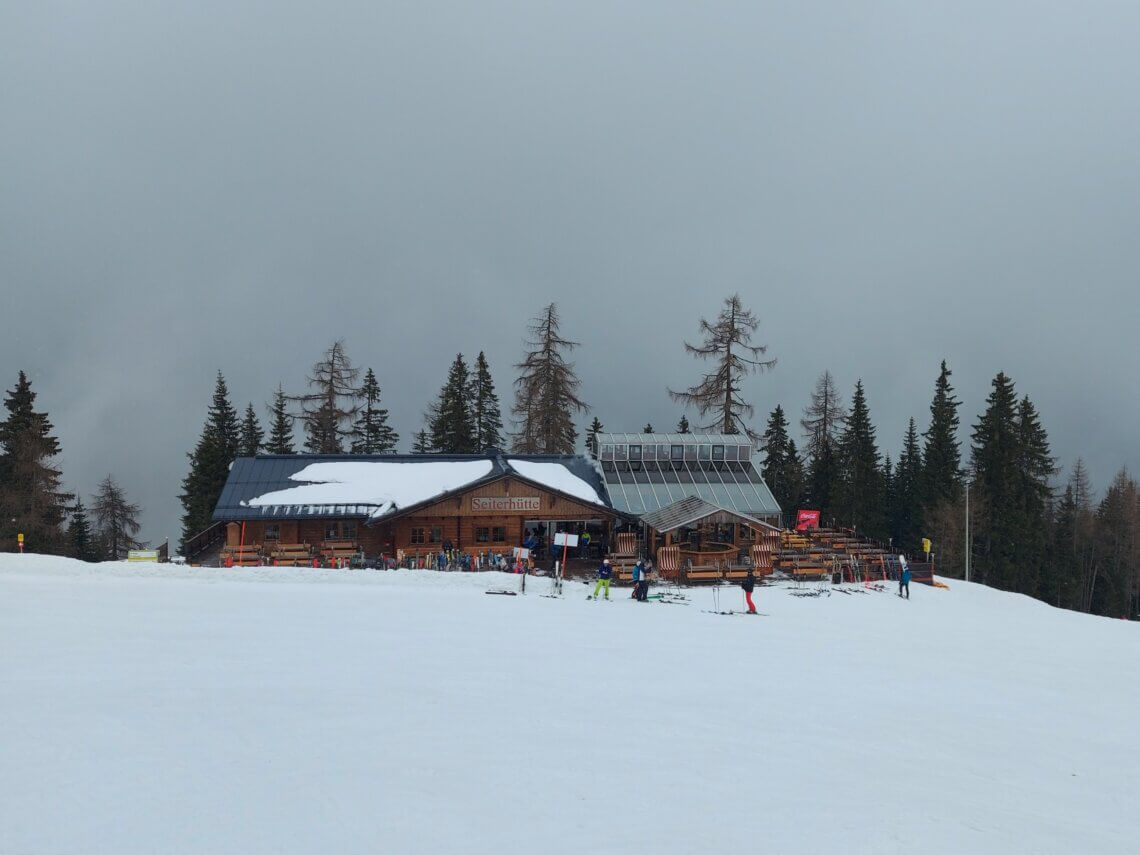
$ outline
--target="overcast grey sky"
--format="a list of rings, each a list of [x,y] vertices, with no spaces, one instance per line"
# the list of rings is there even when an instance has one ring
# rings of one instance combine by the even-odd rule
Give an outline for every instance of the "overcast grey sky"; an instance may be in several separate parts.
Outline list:
[[[357,363],[375,368],[406,450],[455,353],[487,352],[505,408],[528,319],[551,300],[559,303],[588,401],[609,430],[673,426],[681,414],[664,390],[695,382],[700,370],[680,344],[735,291],[763,318],[758,337],[780,364],[747,384],[759,425],[778,402],[797,419],[818,374],[829,368],[847,395],[861,376],[883,448],[895,457],[909,415],[924,428],[940,359],[948,359],[963,406],[964,442],[999,369],[1036,402],[1062,465],[1084,455],[1099,490],[1121,464],[1137,465],[1140,226],[1140,4],[1095,2],[557,3],[14,2],[0,0],[0,384],[9,389],[24,368],[59,431],[67,485],[86,494],[110,471],[145,509],[144,538],[178,538],[179,487],[220,367],[239,409],[252,399],[261,414],[278,382],[297,392],[310,365],[337,336]]]

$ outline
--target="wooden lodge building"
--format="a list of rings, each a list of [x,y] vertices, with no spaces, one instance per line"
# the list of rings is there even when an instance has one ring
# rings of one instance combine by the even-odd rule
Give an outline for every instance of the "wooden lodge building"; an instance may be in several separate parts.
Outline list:
[[[595,545],[591,558],[614,539],[616,530],[636,527],[636,516],[614,508],[596,463],[579,455],[509,455],[493,450],[481,455],[260,455],[234,461],[213,515],[214,522],[225,526],[225,549],[241,563],[303,563],[320,554],[328,558],[356,556],[428,556],[448,548],[469,553],[508,552],[533,534],[548,547],[557,531],[590,531]]]

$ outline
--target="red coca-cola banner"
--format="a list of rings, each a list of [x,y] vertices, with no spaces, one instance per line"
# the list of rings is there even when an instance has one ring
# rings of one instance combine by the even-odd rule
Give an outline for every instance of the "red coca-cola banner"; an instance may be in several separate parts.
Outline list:
[[[797,514],[796,531],[805,531],[811,529],[819,529],[820,510],[799,510]]]

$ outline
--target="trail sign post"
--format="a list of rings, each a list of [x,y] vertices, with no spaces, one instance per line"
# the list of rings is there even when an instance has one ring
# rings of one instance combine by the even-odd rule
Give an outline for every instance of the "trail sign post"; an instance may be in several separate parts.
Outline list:
[[[17,536],[19,554],[24,552],[24,533],[18,533]]]

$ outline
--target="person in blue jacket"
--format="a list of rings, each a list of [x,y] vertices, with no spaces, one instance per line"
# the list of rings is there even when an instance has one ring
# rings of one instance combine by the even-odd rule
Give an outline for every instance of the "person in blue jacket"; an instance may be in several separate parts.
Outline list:
[[[905,590],[905,598],[909,599],[909,584],[911,577],[911,572],[904,558],[900,555],[901,565],[901,571],[899,583],[899,596],[902,597]]]
[[[610,561],[607,557],[599,567],[597,574],[597,583],[592,596],[596,600],[600,591],[604,589],[604,598],[608,601],[612,570]]]

